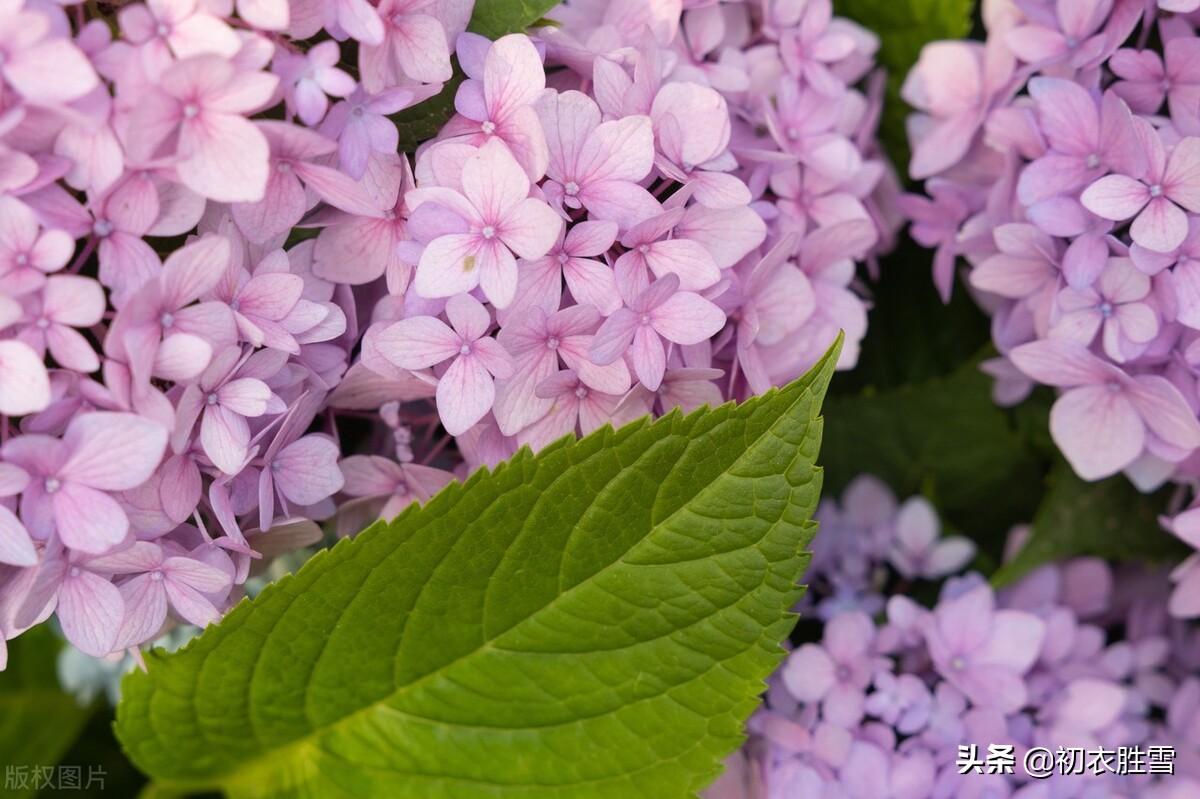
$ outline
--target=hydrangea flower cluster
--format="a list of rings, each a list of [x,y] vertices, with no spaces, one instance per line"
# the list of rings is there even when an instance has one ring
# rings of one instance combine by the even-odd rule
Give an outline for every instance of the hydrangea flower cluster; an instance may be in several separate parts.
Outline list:
[[[901,206],[914,217],[913,236],[936,251],[934,279],[944,298],[950,297],[957,258],[967,261],[966,282],[993,319],[993,338],[1002,356],[983,365],[996,378],[995,397],[1002,404],[1017,404],[1039,383],[1060,391],[1049,420],[1054,439],[1079,476],[1094,481],[1123,471],[1144,491],[1174,480],[1183,487],[1179,507],[1197,494],[1200,396],[1200,158],[1200,16],[1195,2],[1082,0],[1031,2],[999,0],[985,4],[986,42],[935,42],[926,47],[904,86],[904,97],[921,112],[910,118],[911,176],[926,181],[927,196],[905,195]],[[1171,609],[1177,616],[1200,617],[1200,559],[1197,555],[1179,566]],[[1185,515],[1166,525],[1189,545],[1200,545],[1194,521]]]
[[[751,739],[707,796],[711,799],[844,796],[852,799],[978,797],[1033,799],[1055,796],[1174,798],[1200,792],[1200,678],[1200,631],[1167,613],[1168,592],[1163,575],[1129,569],[1115,572],[1101,560],[1086,558],[1045,566],[997,593],[976,573],[945,579],[932,609],[908,597],[915,580],[935,580],[960,569],[971,556],[955,538],[941,539],[922,499],[910,500],[898,508],[886,488],[872,478],[862,477],[846,489],[841,506],[826,501],[818,516],[839,534],[815,540],[812,592],[825,620],[820,640],[796,647],[769,683],[766,705],[750,720]],[[1029,747],[1108,749],[1111,770],[1116,770],[1115,751],[1121,747],[1175,746],[1174,775],[1098,773],[1081,761],[1079,773],[1031,779],[1021,766]],[[976,746],[981,762],[992,745],[1012,745],[1016,764],[1012,774],[960,773],[959,746]],[[878,575],[878,589],[849,602],[838,586],[862,571]],[[1029,528],[1016,528],[1009,540],[1010,555],[1024,543]]]
[[[218,618],[271,556],[320,540],[326,520],[344,535],[430,496],[457,475],[558,438],[642,415],[742,398],[799,375],[845,329],[842,368],[853,366],[867,316],[855,263],[888,246],[897,226],[895,182],[874,144],[882,84],[873,72],[874,36],[832,15],[831,2],[571,2],[554,10],[552,26],[491,41],[466,31],[472,0],[208,0],[147,0],[103,17],[110,4],[0,0],[0,468],[0,667],[7,640],[54,615],[70,642],[93,657],[133,649],[181,621],[202,626]],[[454,114],[436,137],[405,155],[394,115],[440,92],[454,79]]]

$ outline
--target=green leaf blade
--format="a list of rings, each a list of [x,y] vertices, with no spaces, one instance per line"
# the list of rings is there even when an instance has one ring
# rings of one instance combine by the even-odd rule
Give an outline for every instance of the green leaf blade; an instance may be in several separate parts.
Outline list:
[[[819,408],[837,352],[789,387],[743,404],[600,431],[578,442],[561,443],[535,456],[524,451],[491,474],[482,471],[387,525],[378,525],[318,556],[173,656],[150,655],[148,673],[127,679],[117,732],[134,761],[158,781],[197,787],[220,787],[233,797],[584,797],[689,796],[715,775],[721,757],[737,745],[765,678],[783,656],[779,643],[789,632],[821,481],[815,461],[821,435]]]

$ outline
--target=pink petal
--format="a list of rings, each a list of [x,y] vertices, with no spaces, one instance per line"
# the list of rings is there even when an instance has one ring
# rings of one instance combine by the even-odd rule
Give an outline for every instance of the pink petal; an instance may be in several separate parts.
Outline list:
[[[58,323],[75,327],[89,327],[98,323],[102,318],[106,305],[103,290],[97,282],[89,278],[70,275],[53,275],[46,281],[43,310],[48,318]]]
[[[594,336],[590,351],[592,362],[601,365],[611,363],[622,356],[629,347],[639,323],[637,313],[627,308],[620,308],[606,319]]]
[[[638,325],[629,349],[629,360],[634,372],[642,384],[651,391],[656,391],[661,384],[665,370],[666,357],[662,342],[657,333],[650,326]]]
[[[671,273],[678,276],[680,287],[685,290],[696,291],[704,289],[716,284],[720,278],[720,271],[712,257],[705,248],[696,242],[685,239],[673,239],[654,243],[645,255],[645,260],[657,278]]]
[[[652,324],[655,330],[665,338],[678,344],[696,344],[709,338],[721,330],[726,320],[724,312],[714,304],[697,294],[686,291],[680,291],[673,294],[652,311]]]
[[[507,117],[516,107],[530,105],[545,88],[545,72],[536,48],[528,37],[522,34],[511,34],[498,39],[493,43],[486,56],[483,78],[483,88],[489,112],[499,118]]]
[[[68,575],[64,580],[58,594],[57,614],[65,635],[72,644],[87,654],[97,657],[108,655],[113,649],[124,616],[124,602],[118,589],[109,581],[88,571],[72,567]]]
[[[191,557],[176,557],[168,557],[163,564],[163,570],[170,582],[183,583],[204,594],[214,594],[228,589],[231,585],[230,575],[220,569]]]
[[[274,483],[285,497],[291,501],[303,506],[311,505],[327,498],[342,488],[344,479],[337,467],[339,452],[337,444],[327,437],[319,434],[309,434],[283,448],[276,456],[271,466]]]
[[[1180,390],[1166,378],[1155,375],[1141,375],[1135,378],[1135,385],[1128,391],[1129,398],[1137,409],[1146,425],[1157,435],[1174,446],[1189,450],[1200,447],[1200,423]]]
[[[447,301],[445,311],[451,325],[464,341],[473,341],[484,336],[491,325],[491,318],[486,308],[478,301],[469,295],[464,294],[453,297]]]
[[[376,341],[379,353],[396,365],[405,369],[421,369],[437,364],[457,355],[462,344],[461,338],[441,321],[432,317],[416,317],[396,322],[386,327],[379,333]]]
[[[41,411],[49,406],[51,398],[49,377],[41,358],[25,343],[14,340],[0,341],[0,413],[9,416],[20,416]]]
[[[1103,177],[1091,184],[1083,193],[1080,199],[1085,208],[1103,218],[1115,221],[1122,221],[1135,215],[1151,200],[1148,188],[1142,183],[1127,176],[1114,174]]]
[[[229,240],[220,235],[207,235],[175,251],[164,263],[162,272],[163,304],[167,310],[174,311],[193,302],[214,289],[223,276],[230,260],[231,250]]]
[[[265,137],[250,121],[231,114],[214,113],[206,115],[202,127],[185,128],[185,135],[181,136],[180,147],[189,156],[175,167],[181,181],[189,188],[201,195],[219,202],[259,202],[265,195],[269,166],[269,147]],[[353,0],[365,4],[364,0]]]
[[[1050,339],[1031,343],[1017,347],[1009,355],[1016,367],[1039,382],[1054,386],[1067,387],[1103,383],[1113,379],[1118,373],[1078,343]]]
[[[491,376],[478,359],[468,356],[456,359],[439,381],[436,394],[437,406],[444,427],[450,435],[459,435],[479,421],[491,409],[495,396],[495,387]]]
[[[194,589],[183,583],[172,580],[163,580],[164,588],[170,604],[183,619],[199,627],[204,627],[220,618],[220,613],[210,600]]]
[[[276,321],[284,319],[295,307],[301,298],[304,288],[304,280],[298,275],[283,273],[257,274],[242,288],[237,297],[239,311],[244,314]]]
[[[1200,137],[1186,137],[1176,144],[1170,155],[1166,172],[1162,181],[1167,195],[1172,201],[1195,213],[1200,212]]]
[[[1129,398],[1122,392],[1113,392],[1105,385],[1093,385],[1070,389],[1056,401],[1051,411],[1050,424],[1052,437],[1079,476],[1086,480],[1095,480],[1112,475],[1129,465],[1142,453],[1145,442],[1145,428],[1141,418]]]
[[[789,656],[781,672],[783,684],[794,698],[802,702],[815,702],[823,698],[833,686],[835,682],[835,665],[821,646],[812,643],[802,645]]]
[[[59,536],[65,545],[71,549],[92,554],[101,554],[124,540],[128,531],[128,518],[119,504],[107,494],[78,483],[66,482],[52,496],[55,525]]]
[[[219,405],[215,405],[207,408],[202,416],[200,442],[205,453],[215,466],[227,474],[233,475],[239,472],[245,464],[250,437],[249,425],[244,417]]]
[[[480,252],[480,238],[472,234],[454,234],[438,237],[426,247],[419,262],[413,286],[417,293],[424,297],[447,297],[470,291],[478,285],[480,277],[477,260]]]
[[[0,563],[21,567],[28,567],[37,565],[38,561],[37,553],[27,530],[17,517],[7,508],[0,504]]]
[[[503,142],[493,137],[477,153],[465,162],[462,173],[463,193],[479,213],[485,224],[498,226],[516,206],[529,196],[529,181],[525,172],[517,162]],[[543,252],[530,257],[539,257]],[[553,240],[546,249],[553,245]]]
[[[161,462],[167,441],[167,430],[155,422],[130,413],[92,412],[75,417],[68,426],[63,439],[71,454],[58,472],[64,480],[108,491],[120,491],[134,488],[147,480]]]
[[[142,574],[122,584],[119,589],[124,605],[124,617],[113,648],[126,648],[139,645],[156,637],[166,619],[167,609],[166,591],[162,580],[156,580],[152,574]]]
[[[1187,214],[1175,204],[1162,197],[1150,201],[1134,221],[1130,229],[1131,238],[1141,246],[1156,252],[1168,252],[1180,246],[1187,236],[1188,225]]]

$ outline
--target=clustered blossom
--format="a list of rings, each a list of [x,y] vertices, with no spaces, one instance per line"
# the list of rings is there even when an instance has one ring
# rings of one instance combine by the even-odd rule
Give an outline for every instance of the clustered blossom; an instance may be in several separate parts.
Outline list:
[[[765,705],[750,719],[750,742],[727,763],[727,772],[705,795],[710,799],[775,799],[836,796],[849,799],[977,797],[1027,799],[1053,797],[1172,799],[1200,792],[1200,678],[1200,630],[1167,614],[1168,592],[1163,574],[1082,558],[1044,566],[997,592],[976,573],[957,575],[971,555],[956,538],[938,540],[935,515],[922,498],[897,506],[889,491],[873,478],[859,477],[843,494],[841,506],[826,500],[817,514],[825,534],[815,541],[810,593],[824,620],[813,641],[796,646],[769,682]],[[1030,747],[1104,749],[1111,753],[1098,773],[1083,760],[1079,772],[1031,778],[1021,764]],[[1116,774],[1118,747],[1141,747],[1144,754],[1151,747],[1174,747],[1173,774]],[[991,745],[1012,745],[1015,763],[1012,775],[960,767],[959,747],[974,745],[982,764]],[[932,609],[910,599],[915,580],[942,582]],[[842,586],[851,574],[873,574],[873,588],[851,596]],[[1023,546],[1030,529],[1019,526],[1009,537],[1009,557]]]
[[[472,0],[150,1],[123,5],[0,1],[0,634],[0,668],[8,640],[54,615],[69,641],[91,657],[131,650],[183,622],[202,627],[222,615],[272,556],[320,541],[323,525],[347,535],[516,450],[642,416],[747,397],[800,375],[845,330],[841,368],[854,366],[868,308],[855,266],[889,246],[896,227],[897,184],[873,141],[883,91],[871,33],[833,16],[830,0],[568,2],[552,11],[553,26],[492,41],[466,32]],[[452,116],[429,142],[404,141],[393,116],[439,93],[460,69]],[[925,571],[919,533],[905,563]]]
[[[927,44],[904,86],[904,95],[919,112],[910,118],[911,177],[925,181],[926,195],[904,195],[900,206],[912,217],[914,239],[936,250],[933,279],[945,299],[952,293],[956,260],[966,262],[965,282],[992,319],[992,336],[1001,356],[982,365],[996,379],[994,397],[1005,406],[1021,402],[1037,384],[1052,386],[1060,393],[1050,415],[1050,433],[1079,476],[1092,481],[1122,472],[1147,492],[1172,481],[1179,487],[1171,515],[1200,499],[1200,382],[1200,40],[1197,2],[1128,0],[985,1],[986,42],[946,41]],[[1200,553],[1175,571],[1171,613],[1185,617],[1200,617]],[[1193,547],[1200,542],[1188,513],[1164,524]]]

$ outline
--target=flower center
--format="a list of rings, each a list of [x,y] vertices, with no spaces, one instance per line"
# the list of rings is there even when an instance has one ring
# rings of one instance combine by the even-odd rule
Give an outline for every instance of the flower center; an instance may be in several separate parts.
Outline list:
[[[47,493],[52,494],[57,492],[61,487],[61,483],[57,478],[52,477],[45,479],[44,489]]]
[[[489,136],[493,134],[496,128],[495,122],[488,120],[481,123],[481,130],[484,134]]]
[[[161,327],[166,328],[172,327],[175,320],[173,315],[169,312],[164,312],[160,318],[160,323]]]
[[[651,316],[647,313],[642,313],[639,319],[640,324],[645,325],[649,325],[651,321]]]
[[[99,237],[106,237],[113,231],[113,227],[112,223],[106,220],[97,220],[93,226],[93,233]]]
[[[569,256],[565,253],[561,253],[557,255],[557,260],[559,264],[565,265],[569,259]]]
[[[1099,312],[1106,318],[1112,317],[1114,310],[1113,305],[1109,302],[1105,301],[1100,304],[1098,308]]]
[[[837,678],[839,682],[848,682],[853,674],[850,667],[843,664],[838,666],[836,670]]]
[[[69,570],[69,576],[73,578],[79,577],[81,573],[81,569],[76,566],[72,566]]]
[[[950,666],[956,671],[963,671],[966,667],[966,663],[964,659],[960,656],[952,659]]]
[[[650,248],[649,244],[642,244],[637,247],[638,252],[644,255],[648,253]]]
[[[482,236],[486,239],[491,239],[495,237],[496,231],[494,226],[488,225],[483,228],[481,232]]]
[[[564,190],[567,195],[573,196],[578,193],[580,188],[577,182],[573,181],[569,181],[564,187]]]
[[[23,266],[27,265],[29,259],[27,253],[20,253],[15,256],[15,261],[18,265]]]
[[[1068,36],[1065,40],[1068,48],[1072,49],[1076,48],[1079,44],[1079,38],[1072,36]]]
[[[575,388],[574,393],[578,399],[583,399],[587,397],[588,391],[584,386],[580,385]]]
[[[796,140],[800,138],[800,131],[794,127],[790,126],[786,129],[786,137],[792,140]]]
[[[351,113],[357,117],[361,117],[364,113],[364,109],[360,106],[354,108]]]
[[[240,310],[240,300],[236,298],[229,303],[230,309],[236,312]]]
[[[1155,184],[1149,187],[1149,191],[1152,198],[1157,198],[1162,196],[1163,192],[1163,188],[1161,184]]]
[[[206,401],[208,405],[213,406],[217,405],[219,400],[218,396],[216,392],[211,392],[206,396]]]
[[[1106,385],[1109,391],[1114,394],[1121,392],[1121,386],[1119,382],[1112,380],[1107,383]]]
[[[199,113],[199,107],[194,103],[189,103],[184,105],[182,112],[184,117],[188,119],[195,118]]]
[[[277,171],[285,174],[290,173],[292,168],[289,162],[281,161],[277,163]]]
[[[164,575],[159,571],[155,571],[150,574],[150,579],[156,582],[164,580]]]
[[[1089,169],[1093,169],[1097,168],[1100,164],[1100,159],[1099,154],[1093,153],[1088,156],[1086,160],[1086,164]]]
[[[552,336],[547,339],[546,344],[547,348],[552,350],[556,350],[560,345],[560,341],[556,336]]]
[[[462,356],[466,356],[471,354],[472,349],[470,343],[463,343],[460,348],[459,351]]]
[[[45,330],[50,326],[50,322],[47,318],[43,317],[37,320],[35,324],[38,329]]]
[[[398,27],[402,26],[405,15],[401,13],[396,13],[391,16],[390,20],[393,26]]]
[[[159,23],[156,27],[157,36],[161,37],[165,37],[169,34],[170,30],[165,23]]]

